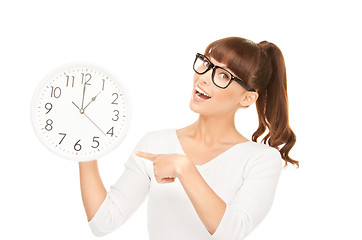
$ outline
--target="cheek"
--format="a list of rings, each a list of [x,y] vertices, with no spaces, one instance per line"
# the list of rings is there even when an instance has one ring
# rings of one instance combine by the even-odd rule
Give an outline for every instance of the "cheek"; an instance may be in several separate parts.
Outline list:
[[[220,91],[218,88],[217,91],[215,91],[216,94],[215,95],[219,98],[217,99],[221,99],[224,100],[229,101],[236,98],[237,96],[235,92],[230,89],[221,89],[220,87]]]
[[[232,106],[239,103],[242,97],[240,91],[236,91],[233,89],[226,89],[224,90],[220,89],[215,95],[220,103],[226,104]]]

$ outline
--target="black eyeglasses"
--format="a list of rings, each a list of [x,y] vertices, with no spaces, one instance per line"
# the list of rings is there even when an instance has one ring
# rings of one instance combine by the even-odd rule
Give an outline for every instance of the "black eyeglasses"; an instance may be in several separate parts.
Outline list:
[[[255,93],[255,90],[251,88],[243,81],[236,77],[227,70],[219,66],[214,65],[207,57],[197,52],[196,57],[193,66],[194,71],[199,74],[203,74],[207,72],[208,70],[212,69],[212,80],[215,85],[223,89],[227,88],[231,83],[233,81],[237,82],[239,84],[244,88],[249,91],[254,91]]]

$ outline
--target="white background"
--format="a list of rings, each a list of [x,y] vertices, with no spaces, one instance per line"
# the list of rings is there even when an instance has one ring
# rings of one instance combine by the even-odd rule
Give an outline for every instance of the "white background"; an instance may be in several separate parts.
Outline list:
[[[177,1],[0,1],[0,62],[1,146],[0,185],[0,239],[48,238],[53,239],[95,239],[89,229],[80,194],[78,164],[58,157],[46,149],[37,138],[31,126],[30,115],[30,100],[38,84],[47,73],[59,65],[74,61],[89,61],[104,66],[120,78],[130,92],[133,106],[133,120],[127,136],[116,150],[99,160],[100,173],[107,189],[116,181],[123,171],[123,165],[134,147],[146,132],[166,128],[181,128],[194,122],[198,115],[189,109],[192,85],[192,63],[196,52],[202,52],[209,43],[220,38],[231,36],[241,36],[257,42],[267,40],[279,46],[284,55],[287,67],[290,125],[297,137],[297,142],[289,154],[293,159],[300,160],[300,169],[291,166],[282,172],[273,206],[266,218],[247,239],[361,239],[361,206],[362,160],[360,153],[361,93],[361,19],[358,1],[195,1],[191,2]],[[105,239],[148,239],[146,216],[147,199],[128,221]],[[255,104],[247,110],[238,110],[236,122],[238,130],[249,139],[258,126]]]

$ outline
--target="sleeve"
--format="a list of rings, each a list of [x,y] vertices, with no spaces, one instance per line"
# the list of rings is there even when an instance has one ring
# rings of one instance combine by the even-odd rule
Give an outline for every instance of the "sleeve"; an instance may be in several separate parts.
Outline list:
[[[125,223],[145,200],[149,191],[150,179],[145,169],[145,165],[142,159],[135,155],[136,151],[146,151],[147,135],[144,135],[135,148],[124,165],[124,171],[115,184],[111,185],[110,190],[108,191],[105,199],[92,219],[88,223],[94,235],[100,237],[112,232]]]
[[[269,211],[271,207],[282,168],[282,159],[278,150],[274,148],[267,150],[259,157],[251,162],[247,167],[247,175],[242,185],[231,202],[226,204],[226,209],[222,219],[218,227],[210,239],[221,240],[227,239],[230,240],[241,240],[251,233],[253,229],[259,225]]]

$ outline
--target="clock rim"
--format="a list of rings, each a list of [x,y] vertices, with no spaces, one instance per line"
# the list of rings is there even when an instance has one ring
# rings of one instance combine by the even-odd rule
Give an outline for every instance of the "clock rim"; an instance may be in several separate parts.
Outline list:
[[[59,66],[47,73],[39,83],[33,94],[31,102],[30,111],[32,126],[35,132],[37,137],[44,146],[49,150],[58,156],[66,159],[72,161],[79,162],[83,162],[95,160],[98,160],[108,154],[114,150],[122,143],[126,136],[129,130],[131,124],[132,116],[132,104],[129,92],[121,80],[112,72],[103,66],[86,61],[73,61],[75,62],[66,63]],[[78,66],[87,66],[101,71],[105,73],[113,79],[121,88],[124,94],[126,100],[127,110],[127,115],[124,127],[116,140],[110,144],[110,146],[103,150],[95,153],[80,157],[75,155],[74,157],[68,154],[58,151],[51,145],[46,141],[36,122],[37,120],[37,105],[41,91],[47,84],[52,78],[56,74],[63,70],[72,67],[74,68]]]

